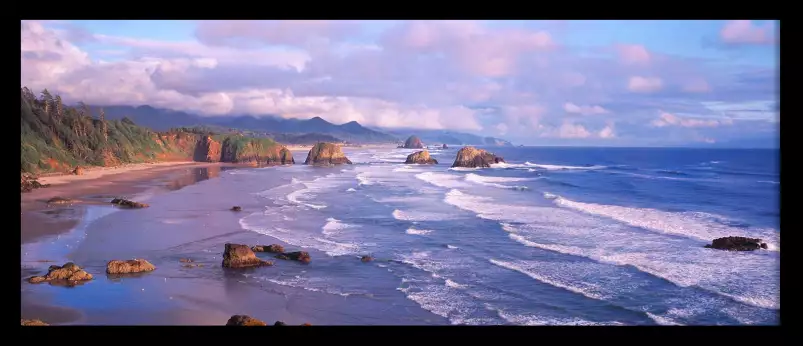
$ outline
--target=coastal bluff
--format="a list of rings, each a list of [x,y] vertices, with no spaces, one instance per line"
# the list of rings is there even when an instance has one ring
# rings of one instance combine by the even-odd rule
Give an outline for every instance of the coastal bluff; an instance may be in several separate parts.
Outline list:
[[[332,143],[320,142],[311,148],[304,163],[306,165],[326,165],[349,164],[353,164],[345,155],[342,151],[341,147]]]
[[[503,158],[495,155],[484,150],[469,146],[467,146],[460,149],[457,154],[454,162],[451,167],[474,168],[489,168],[491,164],[503,163],[505,162]]]

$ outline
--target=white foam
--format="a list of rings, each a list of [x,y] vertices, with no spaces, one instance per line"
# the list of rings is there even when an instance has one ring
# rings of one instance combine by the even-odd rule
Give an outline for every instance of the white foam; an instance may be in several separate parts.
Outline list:
[[[414,210],[401,210],[397,209],[392,212],[392,216],[397,220],[404,221],[437,221],[454,219],[453,215]]]
[[[466,188],[472,186],[462,181],[461,182],[461,177],[456,175],[439,173],[430,172],[426,172],[415,175],[417,179],[424,181],[432,185],[445,188]]]
[[[356,189],[352,188],[350,188],[345,191],[349,192],[356,192]]]
[[[275,238],[286,243],[298,247],[315,249],[324,252],[330,256],[356,255],[362,252],[361,244],[335,242],[330,240],[310,235],[303,232],[291,230],[279,227],[261,227],[250,224],[246,219],[248,218],[244,218],[239,221],[242,228],[248,230]]]
[[[537,163],[525,162],[524,166],[534,167],[543,169],[548,170],[593,170],[604,169],[608,166],[595,165],[591,166],[579,166],[557,165],[539,164]]]
[[[407,165],[397,168],[395,168],[391,171],[396,172],[411,172],[409,173],[416,172],[422,172],[422,170],[413,168],[412,166]]]
[[[494,259],[489,259],[491,263],[498,266],[521,273],[541,282],[552,286],[557,287],[576,293],[592,299],[601,300],[609,298],[595,291],[595,287],[586,283],[581,281],[575,282],[567,282],[550,276],[544,272],[556,273],[554,271],[549,271],[539,272],[539,263],[548,266],[556,263],[539,262],[535,261],[523,261],[511,262]]]
[[[459,247],[452,245],[446,244],[448,245],[446,245],[448,249],[458,249]]]
[[[280,279],[257,276],[252,276],[246,272],[245,276],[258,280],[265,281],[284,286],[296,288],[301,288],[308,291],[324,293],[346,297],[353,295],[354,293],[343,292],[333,287],[314,287],[322,284],[321,280],[316,280],[299,276],[295,276],[291,278]]]
[[[469,287],[466,285],[460,284],[456,282],[449,279],[448,278],[445,282],[445,285],[452,288],[459,289],[464,289]]]
[[[683,324],[678,323],[671,319],[648,312],[645,312],[649,318],[656,322],[657,324],[661,325],[665,325],[669,326],[674,325],[681,325]]]
[[[609,244],[603,239],[589,247],[539,243],[519,234],[511,233],[510,238],[526,246],[539,248],[560,253],[588,258],[598,262],[622,266],[630,265],[642,272],[661,278],[681,287],[697,287],[722,296],[728,297],[743,303],[761,308],[780,309],[779,281],[773,272],[778,270],[772,258],[757,257],[747,254],[710,250],[701,248],[683,249],[672,243],[667,243],[662,246],[658,245],[654,248],[633,249],[625,252]],[[634,244],[650,244],[644,237],[632,237],[628,240]],[[737,290],[737,294],[727,292]]]
[[[321,204],[317,204],[307,203],[303,202],[298,199],[300,197],[305,196],[306,189],[301,189],[290,193],[286,197],[288,201],[315,209],[322,209],[328,206]]]
[[[341,223],[341,221],[333,218],[328,218],[326,224],[322,228],[324,235],[333,235],[344,229],[355,227],[354,225],[346,224]]]
[[[578,326],[592,326],[615,325],[623,325],[622,323],[617,321],[605,322],[595,322],[586,320],[579,318],[549,318],[542,316],[517,314],[509,313],[499,309],[493,309],[504,320],[516,325],[533,326],[545,326],[555,325]]]
[[[474,168],[462,167],[452,167],[447,170],[458,171],[474,171],[482,169],[483,168],[478,167]]]
[[[534,179],[526,178],[500,177],[483,176],[472,173],[470,173],[465,176],[466,181],[482,185],[487,186],[505,189],[525,189],[528,187],[522,186],[517,186],[503,185],[502,183],[529,181]]]
[[[759,183],[777,184],[780,184],[780,182],[772,181],[756,181]]]
[[[422,230],[411,228],[410,228],[406,230],[406,233],[412,235],[424,235],[428,234],[432,232],[431,230]]]
[[[356,178],[359,182],[359,185],[373,185],[374,183],[375,182],[367,178],[366,172],[365,174],[364,172],[357,175]]]
[[[606,217],[633,226],[652,231],[681,236],[708,242],[714,239],[729,236],[758,237],[762,239],[774,248],[779,248],[780,234],[771,229],[752,229],[748,232],[744,229],[724,225],[719,221],[728,221],[724,216],[697,212],[668,212],[646,208],[635,208],[619,206],[577,202],[559,196],[553,200],[556,205],[580,211],[586,213]]]

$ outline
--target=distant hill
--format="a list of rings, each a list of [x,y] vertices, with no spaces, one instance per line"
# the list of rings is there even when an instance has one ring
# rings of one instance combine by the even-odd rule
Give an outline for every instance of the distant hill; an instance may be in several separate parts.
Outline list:
[[[272,116],[257,117],[247,116],[228,116],[204,117],[184,112],[160,109],[149,106],[109,106],[104,108],[108,119],[120,119],[126,117],[141,125],[157,130],[165,130],[178,127],[189,127],[201,125],[212,125],[229,128],[276,134],[315,134],[332,136],[328,139],[334,138],[353,143],[394,143],[399,140],[394,136],[367,128],[354,121],[340,125],[333,124],[319,117],[304,120],[294,119],[288,119]],[[100,107],[91,107],[95,109]]]
[[[408,129],[378,129],[401,138],[407,138],[412,135],[419,137],[423,141],[425,145],[439,144],[456,145],[482,145],[505,146],[512,146],[512,143],[503,139],[492,137],[484,137],[476,135],[445,130],[430,130]]]

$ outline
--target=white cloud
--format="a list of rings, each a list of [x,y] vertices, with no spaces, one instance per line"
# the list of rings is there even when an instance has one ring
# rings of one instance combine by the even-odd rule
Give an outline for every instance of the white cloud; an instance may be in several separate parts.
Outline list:
[[[653,77],[631,76],[628,81],[628,90],[635,92],[648,93],[657,91],[662,89],[663,85],[663,81],[661,78]]]
[[[564,110],[568,113],[573,113],[585,115],[604,114],[610,113],[608,111],[600,106],[596,105],[592,106],[579,106],[573,103],[564,103]]]
[[[692,128],[699,127],[718,127],[722,125],[732,125],[733,123],[731,119],[724,119],[720,120],[710,119],[697,119],[677,116],[666,112],[662,112],[659,117],[651,122],[652,126],[656,127],[675,126]]]

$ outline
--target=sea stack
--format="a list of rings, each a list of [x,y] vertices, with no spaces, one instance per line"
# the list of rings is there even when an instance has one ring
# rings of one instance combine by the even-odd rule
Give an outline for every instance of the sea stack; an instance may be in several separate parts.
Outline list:
[[[413,135],[414,136],[411,136],[405,141],[404,148],[411,149],[423,149],[424,147],[423,142],[418,137]]]
[[[344,154],[339,146],[331,143],[325,143],[321,142],[312,147],[304,163],[306,165],[325,165],[348,164],[353,164]]]
[[[504,163],[504,159],[486,151],[470,146],[461,148],[458,152],[452,167],[477,168],[488,168],[491,164]]]
[[[447,143],[446,145],[445,142],[442,146],[442,149],[448,149]]]
[[[412,154],[408,155],[406,159],[405,164],[438,164],[437,160],[431,158],[427,150],[422,150],[424,151],[419,151]]]

